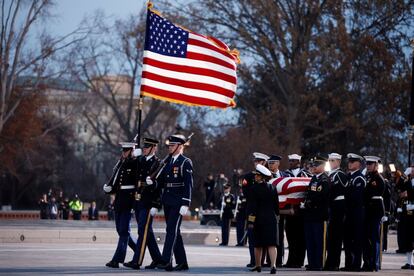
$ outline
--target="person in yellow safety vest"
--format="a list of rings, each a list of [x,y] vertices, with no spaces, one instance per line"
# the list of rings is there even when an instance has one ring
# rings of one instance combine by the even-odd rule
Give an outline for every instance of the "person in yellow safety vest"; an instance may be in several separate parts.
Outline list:
[[[76,194],[73,200],[71,202],[70,200],[69,206],[71,210],[73,215],[73,219],[75,220],[79,220],[81,219],[81,215],[83,206],[83,204],[80,200],[78,195]]]

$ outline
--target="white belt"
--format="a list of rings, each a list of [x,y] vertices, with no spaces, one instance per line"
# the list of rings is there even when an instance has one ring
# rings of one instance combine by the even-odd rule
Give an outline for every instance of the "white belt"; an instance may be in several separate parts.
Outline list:
[[[133,189],[136,187],[133,185],[123,185],[125,186],[120,186],[120,189],[123,190],[129,189]]]
[[[333,200],[335,201],[340,200],[344,200],[345,199],[344,195],[340,195],[342,196],[338,196]]]
[[[378,199],[383,200],[383,197],[381,196],[374,196],[370,199]]]

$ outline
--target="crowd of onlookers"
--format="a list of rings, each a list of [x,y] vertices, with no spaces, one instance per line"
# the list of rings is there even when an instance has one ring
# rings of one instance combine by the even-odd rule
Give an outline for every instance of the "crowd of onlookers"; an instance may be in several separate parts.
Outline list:
[[[44,193],[38,202],[40,210],[40,219],[58,219],[67,220],[71,218],[74,220],[82,220],[82,212],[84,208],[84,204],[76,193],[70,201],[68,196],[64,196],[63,190],[56,193],[51,189],[47,192],[49,193]],[[88,220],[99,220],[99,209],[98,209],[95,201],[93,201],[89,204],[88,213]],[[108,220],[114,220],[114,208],[113,204],[115,198],[111,197],[110,202],[107,207],[107,214]]]

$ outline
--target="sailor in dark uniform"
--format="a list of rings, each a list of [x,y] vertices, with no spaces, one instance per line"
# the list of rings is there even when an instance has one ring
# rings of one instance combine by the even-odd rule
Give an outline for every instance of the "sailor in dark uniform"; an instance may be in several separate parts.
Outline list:
[[[174,270],[179,271],[189,269],[183,242],[180,232],[180,227],[183,216],[187,214],[191,201],[193,185],[193,167],[191,159],[183,155],[184,144],[188,141],[182,134],[171,135],[168,139],[168,150],[170,155],[165,162],[165,166],[160,171],[156,178],[158,183],[163,187],[162,200],[167,227],[165,241],[162,254],[162,262],[156,267],[170,271]],[[172,268],[172,260],[173,252],[177,265]]]
[[[137,245],[134,256],[130,262],[124,264],[124,266],[134,269],[139,269],[142,264],[144,258],[146,246],[148,245],[148,250],[152,259],[152,263],[144,268],[149,269],[154,269],[161,260],[161,254],[154,235],[152,227],[153,216],[157,213],[159,208],[161,208],[160,199],[160,188],[152,181],[151,177],[159,166],[160,161],[156,154],[158,142],[157,140],[149,138],[143,138],[143,146],[142,155],[138,156],[138,161],[137,184],[135,195],[135,207],[134,205],[135,214],[138,226],[138,236]]]
[[[279,204],[277,190],[273,185],[266,182],[271,179],[272,175],[270,171],[265,166],[258,164],[256,167],[255,181],[250,191],[250,205],[248,213],[248,228],[252,229],[255,241],[254,249],[256,262],[254,267],[249,271],[254,271],[261,272],[261,262],[263,252],[268,252],[270,260],[271,274],[276,274],[276,247],[278,244],[278,226]]]
[[[399,194],[400,201],[399,202],[399,206],[397,206],[397,211],[400,216],[400,220],[399,222],[398,229],[400,237],[400,249],[401,253],[405,253],[407,258],[407,263],[400,268],[403,269],[409,269],[414,270],[413,254],[414,244],[414,167],[409,167],[406,171],[408,178],[406,181],[400,184],[396,187]]]
[[[328,271],[339,271],[344,232],[345,224],[345,195],[349,180],[347,174],[340,169],[341,160],[342,156],[337,153],[331,153],[328,157],[330,168],[329,176],[330,180],[330,185],[329,208],[330,209],[327,248],[327,257],[324,269]]]
[[[378,271],[380,268],[380,231],[381,221],[385,214],[383,198],[385,187],[385,181],[378,171],[378,167],[380,160],[380,158],[376,156],[364,156],[366,163],[367,172],[366,177],[366,187],[364,195],[365,214],[364,233],[365,234],[363,248],[363,257],[364,263],[362,269],[364,271]]]
[[[137,175],[137,159],[132,156],[133,147],[137,144],[133,143],[124,142],[120,143],[122,147],[122,154],[120,159],[113,169],[113,174],[108,183],[104,185],[103,189],[108,194],[116,194],[114,205],[116,229],[119,236],[118,244],[114,255],[111,261],[106,264],[107,267],[118,268],[120,263],[124,262],[126,254],[127,246],[130,246],[135,252],[136,245],[130,235],[130,227],[131,211],[135,202],[134,193],[135,195],[135,186]]]
[[[305,200],[301,207],[304,209],[304,218],[305,234],[308,265],[307,270],[316,271],[322,270],[325,258],[327,221],[328,219],[329,187],[329,178],[325,172],[325,164],[327,159],[317,155],[312,161],[311,165],[313,169],[314,174],[309,184]]]
[[[340,270],[345,271],[360,271],[362,259],[362,252],[364,221],[365,208],[364,207],[364,192],[366,185],[366,181],[361,171],[363,159],[360,155],[352,153],[347,154],[348,162],[348,168],[350,180],[347,191],[345,195],[346,209],[346,213],[344,235],[345,259],[345,267]]]
[[[306,252],[306,244],[305,239],[304,226],[303,215],[301,210],[299,210],[299,206],[287,206],[288,208],[293,210],[293,215],[285,215],[285,228],[289,249],[289,253],[287,263],[283,266],[290,268],[299,268],[303,266]],[[285,173],[290,177],[312,177],[311,173],[306,170],[301,168],[301,156],[297,154],[292,154],[288,156],[289,165],[289,169]]]
[[[218,245],[223,246],[227,246],[228,244],[230,231],[231,221],[234,217],[234,211],[236,203],[236,199],[234,195],[230,193],[231,188],[231,184],[228,183],[224,185],[224,193],[222,197],[221,206],[221,222],[222,238],[222,242]]]
[[[279,240],[277,248],[277,252],[276,267],[282,267],[284,258],[284,241],[285,219],[285,215],[280,215],[278,225]],[[282,157],[278,155],[270,155],[270,156],[267,163],[268,163],[268,167],[272,174],[273,179],[274,178],[286,177],[288,176],[285,172],[280,170],[279,168]]]
[[[242,184],[243,194],[245,195],[246,199],[246,207],[247,213],[249,212],[250,204],[250,196],[251,192],[250,191],[254,184],[255,175],[255,171],[251,171],[243,176],[242,179]],[[254,238],[252,229],[247,228],[247,236],[249,244],[250,262],[245,266],[250,267],[254,267],[256,262],[255,260],[254,247]],[[258,164],[265,166],[267,161],[270,157],[265,154],[257,152],[253,152],[253,159],[255,169]]]
[[[237,196],[236,205],[236,230],[237,242],[236,246],[244,246],[246,243],[245,230],[246,232],[246,197],[245,197],[242,189],[240,187],[239,195]]]

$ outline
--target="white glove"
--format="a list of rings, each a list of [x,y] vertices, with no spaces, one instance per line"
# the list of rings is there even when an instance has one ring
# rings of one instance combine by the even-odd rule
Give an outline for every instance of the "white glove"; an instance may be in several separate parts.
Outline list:
[[[397,208],[397,213],[402,213],[402,208]]]
[[[134,157],[137,157],[141,155],[142,155],[142,150],[139,148],[135,149],[134,149],[132,153],[133,158]]]
[[[300,209],[305,209],[305,204],[306,203],[302,202],[300,204]]]
[[[240,199],[238,199],[237,202],[237,204],[241,204],[242,203]]]
[[[112,186],[110,186],[106,184],[104,184],[103,189],[106,193],[108,193],[112,191]]]
[[[381,219],[381,222],[385,222],[388,221],[388,217],[387,216],[383,216]]]
[[[407,204],[406,209],[408,210],[406,211],[410,211],[414,210],[414,204]]]
[[[153,182],[150,176],[147,176],[146,181],[146,183],[148,186],[153,185]]]
[[[182,216],[186,215],[186,214],[188,211],[189,207],[187,206],[181,206],[179,212]]]
[[[155,216],[157,214],[158,210],[158,209],[154,207],[150,209],[150,214],[151,216]]]

